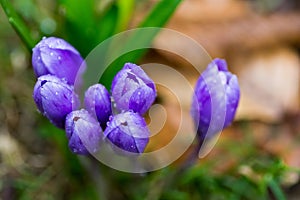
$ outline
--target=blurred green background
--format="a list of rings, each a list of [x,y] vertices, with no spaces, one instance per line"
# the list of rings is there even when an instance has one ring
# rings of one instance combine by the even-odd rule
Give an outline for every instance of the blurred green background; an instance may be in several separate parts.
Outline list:
[[[0,181],[1,199],[166,199],[299,199],[300,139],[300,113],[299,109],[300,79],[300,6],[298,0],[225,0],[221,1],[203,0],[80,0],[76,1],[66,0],[55,1],[45,0],[17,0],[9,1],[1,0],[2,5],[6,5],[15,12],[10,19],[25,35],[26,44],[13,29],[3,9],[0,12]],[[196,165],[181,173],[177,173],[178,166],[184,162],[184,157],[168,168],[146,174],[130,174],[118,172],[96,163],[90,158],[73,155],[69,152],[64,132],[56,128],[37,112],[31,95],[36,80],[31,67],[31,57],[29,49],[44,36],[57,36],[63,38],[77,48],[84,58],[98,43],[113,35],[133,27],[169,27],[191,37],[204,47],[212,57],[221,57],[228,61],[230,70],[237,74],[241,85],[242,95],[235,123],[223,132],[213,151]],[[184,74],[191,82],[195,82],[198,75],[193,72],[190,65],[177,56],[153,49],[154,50],[133,52],[114,63],[113,69],[103,81],[107,85],[115,72],[121,67],[120,63],[128,61],[140,63],[154,62],[168,64]],[[157,138],[150,142],[150,148],[161,145],[168,140],[177,126],[173,124],[178,112],[176,105],[168,101],[168,94],[161,91],[158,98],[167,108],[169,120]],[[183,42],[176,38],[159,34],[149,36],[145,42],[152,43],[154,47],[178,48],[187,55],[193,53]]]

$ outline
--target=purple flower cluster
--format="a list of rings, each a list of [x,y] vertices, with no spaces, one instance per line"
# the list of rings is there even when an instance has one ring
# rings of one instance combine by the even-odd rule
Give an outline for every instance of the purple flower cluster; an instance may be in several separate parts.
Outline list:
[[[103,85],[97,84],[90,86],[85,92],[83,104],[81,106],[78,96],[74,91],[74,83],[78,75],[81,65],[85,65],[84,61],[77,50],[64,40],[52,37],[42,39],[33,49],[32,62],[34,71],[38,79],[35,85],[33,93],[33,97],[38,109],[51,123],[60,128],[65,129],[71,151],[76,154],[83,154],[94,153],[98,151],[102,141],[109,141],[112,146],[133,153],[143,153],[148,142],[150,133],[142,115],[150,108],[156,97],[156,93],[155,84],[139,66],[131,63],[126,63],[113,79],[111,91],[112,97]],[[112,113],[112,107],[116,108],[116,113]]]
[[[113,149],[135,153],[143,153],[149,141],[150,133],[145,121],[142,115],[146,113],[153,103],[156,97],[156,90],[154,82],[148,76],[139,66],[131,63],[126,63],[122,69],[116,74],[112,82],[111,89],[111,94],[102,84],[95,84],[91,86],[85,91],[84,98],[84,102],[80,103],[78,96],[74,91],[74,83],[76,79],[81,78],[78,74],[82,65],[85,69],[85,62],[77,50],[64,40],[52,37],[42,39],[33,49],[32,62],[34,71],[38,79],[35,85],[33,93],[33,97],[38,109],[51,123],[60,128],[65,129],[66,135],[69,141],[69,148],[73,153],[85,155],[89,153],[94,153],[98,151],[103,141],[107,141],[112,145]],[[198,135],[202,139],[212,137],[224,128],[230,125],[234,118],[240,97],[240,91],[238,81],[236,76],[228,71],[225,60],[219,59],[214,59],[207,67],[197,81],[192,102],[191,113],[194,120]]]

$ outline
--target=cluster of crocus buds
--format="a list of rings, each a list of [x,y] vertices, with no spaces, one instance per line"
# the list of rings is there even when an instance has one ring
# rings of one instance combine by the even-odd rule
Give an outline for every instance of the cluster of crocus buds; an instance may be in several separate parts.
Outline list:
[[[74,90],[74,83],[78,76],[80,67],[85,66],[85,62],[77,50],[64,40],[53,37],[48,38],[44,38],[33,48],[32,63],[34,71],[38,79],[34,88],[33,97],[39,111],[54,125],[65,130],[70,149],[73,153],[85,155],[91,153],[96,153],[104,142],[108,142],[112,145],[113,149],[139,154],[144,152],[149,141],[150,133],[143,116],[149,109],[153,103],[156,97],[156,91],[155,84],[151,78],[137,65],[130,63],[126,63],[122,69],[116,74],[112,82],[111,89],[111,93],[102,85],[98,83],[89,87],[85,92],[82,104]],[[215,59],[209,64],[196,83],[191,110],[191,113],[194,120],[198,135],[201,139],[213,137],[218,132],[229,125],[233,121],[239,101],[240,93],[239,85],[236,76],[229,72],[225,60],[219,59]]]
[[[80,103],[78,96],[74,90],[74,83],[78,75],[81,65],[85,65],[84,61],[77,50],[64,40],[53,37],[44,38],[33,48],[32,63],[35,74],[38,79],[35,85],[33,93],[33,97],[39,111],[54,125],[65,130],[69,143],[69,147],[72,152],[76,154],[86,155],[90,153],[96,153],[104,141],[109,141],[113,148],[133,153],[143,153],[149,141],[150,132],[142,115],[150,108],[156,97],[156,93],[155,84],[139,66],[131,63],[126,63],[113,79],[111,91],[112,96],[103,85],[99,84],[92,85],[85,91],[84,102]]]

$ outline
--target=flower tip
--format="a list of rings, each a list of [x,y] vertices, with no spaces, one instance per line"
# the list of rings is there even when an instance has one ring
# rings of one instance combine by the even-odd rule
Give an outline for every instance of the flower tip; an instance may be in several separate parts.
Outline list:
[[[32,65],[36,76],[39,77],[43,75],[50,74],[54,75],[60,78],[65,78],[69,84],[74,84],[75,78],[76,80],[77,73],[83,61],[83,59],[75,48],[63,39],[54,37],[47,37],[49,38],[44,38],[40,41],[36,45],[32,50]]]
[[[219,71],[228,71],[227,63],[225,59],[217,58],[216,58],[211,62],[213,63],[217,66]]]

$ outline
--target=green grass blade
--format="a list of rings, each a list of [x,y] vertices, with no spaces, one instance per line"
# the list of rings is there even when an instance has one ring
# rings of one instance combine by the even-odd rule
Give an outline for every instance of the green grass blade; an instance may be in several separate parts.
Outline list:
[[[22,40],[29,51],[30,53],[32,52],[32,48],[35,46],[36,42],[32,37],[30,31],[18,14],[17,14],[10,1],[6,0],[0,0],[0,3],[4,11],[7,16],[10,23]]]
[[[135,0],[117,0],[116,4],[118,7],[118,18],[115,30],[115,34],[116,33],[126,30],[128,27],[129,22],[132,16],[133,11],[135,3]]]
[[[161,0],[150,12],[146,18],[138,25],[139,28],[148,27],[163,27],[167,22],[170,18],[176,9],[178,5],[183,1],[181,0]],[[100,82],[108,88],[109,87],[114,76],[122,67],[126,62],[131,62],[135,63],[145,54],[148,49],[139,49],[126,54],[127,55],[122,55],[111,64],[109,68],[105,71],[104,75],[100,78]],[[138,31],[129,38],[121,45],[126,49],[134,43],[139,45],[135,46],[149,46],[159,31],[157,28],[157,31],[152,31],[148,32],[149,34],[142,34]],[[145,32],[142,30],[143,33]]]
[[[140,23],[138,27],[161,27],[165,25],[172,15],[176,9],[178,5],[183,1],[181,0],[161,0],[151,11],[145,19]]]
[[[267,183],[272,192],[274,196],[277,200],[286,200],[286,198],[282,190],[279,185],[274,179],[275,178],[269,177],[267,178],[265,179],[267,179]]]

